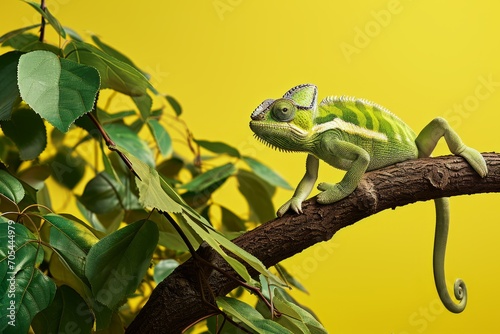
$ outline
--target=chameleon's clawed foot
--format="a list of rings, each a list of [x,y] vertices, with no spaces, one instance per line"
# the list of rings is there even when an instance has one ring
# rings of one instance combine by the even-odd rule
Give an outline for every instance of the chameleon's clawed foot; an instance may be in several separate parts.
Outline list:
[[[298,198],[294,197],[293,197],[281,206],[277,212],[277,217],[281,217],[290,209],[297,213],[298,214],[302,214],[302,209],[301,204],[302,206],[302,200]]]
[[[321,204],[330,204],[338,201],[348,196],[351,192],[345,190],[339,183],[335,184],[327,183],[323,182],[318,185],[318,189],[322,191],[317,197],[317,202]]]
[[[459,155],[466,159],[468,162],[477,173],[483,178],[487,175],[488,171],[486,163],[481,153],[474,149],[469,147],[465,147],[465,148]]]

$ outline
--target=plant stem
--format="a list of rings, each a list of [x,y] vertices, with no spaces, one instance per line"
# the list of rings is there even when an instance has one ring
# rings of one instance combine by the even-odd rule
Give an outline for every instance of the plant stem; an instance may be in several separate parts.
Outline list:
[[[132,164],[128,158],[121,152],[117,149],[116,150],[116,145],[112,139],[109,136],[96,118],[91,112],[87,113],[87,114],[102,136],[109,150],[116,152],[120,157],[122,161],[126,164],[127,168],[140,180],[142,179],[139,176],[133,168]],[[97,98],[96,101],[97,103]]]
[[[46,24],[45,20],[43,16],[41,16],[41,21],[40,32],[39,41],[42,42],[44,41],[45,29]],[[45,0],[41,0],[40,8],[44,11],[45,11],[46,7],[45,2]]]

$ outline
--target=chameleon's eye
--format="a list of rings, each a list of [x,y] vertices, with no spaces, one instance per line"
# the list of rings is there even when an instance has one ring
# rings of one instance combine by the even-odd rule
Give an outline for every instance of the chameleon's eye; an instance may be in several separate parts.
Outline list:
[[[272,108],[272,116],[277,120],[282,122],[286,122],[290,121],[294,118],[296,110],[296,106],[291,101],[285,100],[279,100],[274,103],[274,104]]]

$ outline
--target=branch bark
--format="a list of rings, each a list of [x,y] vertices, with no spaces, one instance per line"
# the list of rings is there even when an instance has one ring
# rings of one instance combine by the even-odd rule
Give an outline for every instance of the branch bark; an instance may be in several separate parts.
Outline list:
[[[352,195],[332,205],[319,205],[313,198],[303,203],[303,214],[299,215],[290,213],[262,225],[246,233],[234,240],[236,244],[254,255],[269,267],[319,242],[328,240],[339,230],[369,216],[386,209],[405,205],[419,201],[425,201],[437,198],[479,193],[500,192],[500,154],[490,153],[484,154],[489,170],[489,175],[482,180],[461,157],[451,156],[413,160],[400,163],[378,170],[366,173],[361,183]],[[125,333],[179,333],[193,323],[214,313],[214,309],[202,300],[202,294],[210,301],[216,296],[225,295],[237,286],[234,281],[206,267],[202,268],[191,259],[177,268],[169,277],[158,285],[141,311],[127,329]],[[227,272],[234,273],[228,264],[209,247],[203,244],[197,252],[205,259]],[[206,278],[207,285],[201,292],[200,275]],[[252,276],[258,274],[251,271]]]

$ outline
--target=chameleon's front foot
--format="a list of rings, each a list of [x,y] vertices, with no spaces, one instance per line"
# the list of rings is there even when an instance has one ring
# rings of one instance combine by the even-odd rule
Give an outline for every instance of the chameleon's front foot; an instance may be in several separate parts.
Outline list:
[[[348,196],[353,190],[349,191],[345,189],[342,185],[338,183],[334,184],[323,182],[318,185],[318,190],[322,191],[317,197],[317,202],[321,204],[330,204],[338,201]]]
[[[480,152],[472,148],[466,146],[463,151],[458,154],[463,157],[464,157],[474,170],[483,178],[487,175],[488,171],[486,163],[483,156],[482,156]]]
[[[299,198],[295,197],[293,197],[281,206],[277,212],[277,217],[281,217],[290,209],[297,213],[298,214],[302,214],[302,204],[303,200]]]

